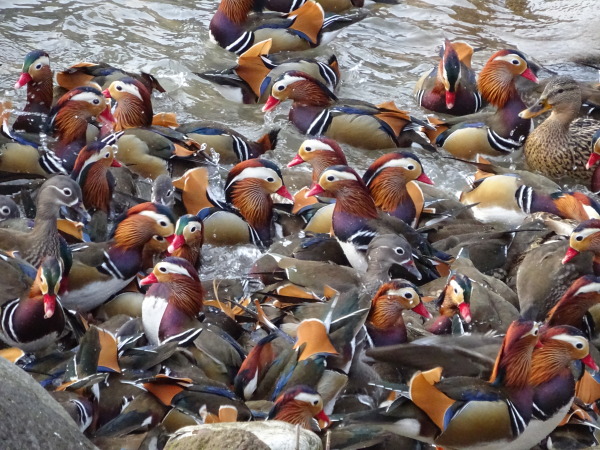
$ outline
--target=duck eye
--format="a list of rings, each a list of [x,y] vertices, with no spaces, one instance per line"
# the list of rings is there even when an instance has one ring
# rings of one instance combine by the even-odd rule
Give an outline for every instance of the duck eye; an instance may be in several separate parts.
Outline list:
[[[279,91],[283,91],[285,88],[285,86],[281,85],[279,85],[275,88]]]
[[[123,90],[123,87],[121,85],[117,85],[116,88],[116,90],[121,91]]]
[[[197,228],[195,226],[191,228],[190,231],[192,233],[196,232]]]
[[[560,89],[556,92],[560,94],[564,92],[564,89]]]
[[[316,406],[318,404],[318,400],[315,400],[311,403]]]
[[[394,249],[397,254],[399,255],[403,255],[405,252],[404,248],[398,247]]]
[[[42,64],[40,63],[41,64],[37,64],[35,67],[36,70],[40,70],[42,68]]]
[[[539,330],[540,329],[536,328],[532,331],[532,335],[534,336],[537,336],[539,332]]]
[[[172,191],[167,191],[166,196],[166,197],[170,197],[172,195]]]
[[[105,158],[109,158],[110,157],[110,153],[106,153],[105,156]]]
[[[3,215],[8,215],[10,212],[10,208],[6,206],[5,206],[0,209],[2,210],[0,210]]]
[[[72,194],[72,193],[71,189],[67,188],[65,188],[64,187],[63,192],[66,196],[71,196]]]
[[[581,235],[579,235],[575,237],[575,240],[579,242],[583,240],[583,236]]]
[[[405,296],[406,299],[412,299],[413,297],[412,293],[408,292],[410,293],[406,293]]]
[[[327,179],[328,181],[333,182],[335,179],[336,178],[332,175],[328,176]]]
[[[166,227],[167,226],[167,222],[165,221],[161,221],[163,220],[159,221],[159,225],[162,227]]]
[[[415,166],[414,165],[410,165],[407,167],[409,171],[410,169],[411,171],[415,169]]]
[[[510,62],[514,65],[519,65],[519,61],[515,59],[514,59]]]
[[[305,147],[305,151],[310,152],[312,151],[312,148],[310,147]]]
[[[575,345],[576,348],[581,350],[582,348],[583,350],[584,344],[580,342]]]
[[[168,270],[164,267],[159,267],[158,270],[163,273],[166,273],[167,271]]]
[[[265,180],[270,183],[271,183],[275,181],[274,178],[270,177],[269,177]]]
[[[165,240],[162,236],[157,235],[153,237],[158,241],[161,242]]]
[[[454,294],[458,295],[459,292],[457,288],[454,288]]]
[[[92,102],[95,106],[96,105],[100,104],[100,100],[99,99],[96,99],[92,100]]]

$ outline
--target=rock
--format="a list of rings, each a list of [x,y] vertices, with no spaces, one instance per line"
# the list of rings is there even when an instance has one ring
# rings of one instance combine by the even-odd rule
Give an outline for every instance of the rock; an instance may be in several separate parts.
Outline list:
[[[206,424],[202,425],[185,427],[178,430],[165,446],[165,450],[219,450],[223,449],[248,450],[322,450],[322,444],[320,438],[312,432],[281,421],[266,421],[262,422],[245,422]]]
[[[6,450],[37,449],[92,449],[96,448],[81,432],[65,410],[29,375],[3,358],[0,358],[0,418],[0,439],[2,449]]]

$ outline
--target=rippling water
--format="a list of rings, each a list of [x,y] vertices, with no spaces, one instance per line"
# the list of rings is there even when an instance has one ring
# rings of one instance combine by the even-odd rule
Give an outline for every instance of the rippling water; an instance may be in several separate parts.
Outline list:
[[[175,111],[181,122],[193,119],[206,119],[220,121],[252,137],[257,137],[276,124],[283,127],[279,148],[270,157],[283,165],[295,154],[302,137],[286,123],[286,107],[264,117],[257,106],[233,104],[222,98],[210,84],[194,76],[191,72],[232,66],[235,57],[208,40],[208,23],[218,4],[218,0],[180,1],[152,1],[126,0],[119,2],[89,0],[63,1],[48,0],[40,1],[15,0],[11,2],[0,1],[0,93],[19,105],[25,102],[25,90],[15,91],[12,87],[19,75],[24,55],[33,49],[42,48],[50,53],[53,70],[60,70],[80,61],[104,61],[131,71],[143,70],[154,74],[169,93],[155,95],[155,112]],[[326,55],[333,52],[338,56],[343,73],[340,97],[357,98],[378,103],[391,99],[418,117],[426,114],[412,101],[412,89],[419,75],[435,63],[437,50],[445,37],[464,41],[483,49],[474,55],[474,67],[479,70],[491,53],[502,48],[515,47],[527,53],[544,66],[559,73],[568,73],[580,79],[597,80],[598,71],[573,64],[573,58],[595,57],[600,60],[600,11],[595,0],[407,0],[398,6],[366,2],[371,14],[367,19],[346,29],[327,47],[314,51],[315,55]],[[465,186],[468,169],[460,164],[425,154],[424,163],[427,173],[441,187],[453,191]],[[379,153],[348,149],[349,163],[364,170]]]

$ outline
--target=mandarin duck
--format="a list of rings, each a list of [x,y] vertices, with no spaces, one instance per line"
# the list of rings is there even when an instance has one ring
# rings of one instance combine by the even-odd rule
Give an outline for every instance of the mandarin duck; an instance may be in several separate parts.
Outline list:
[[[201,264],[201,250],[204,240],[204,227],[201,219],[196,216],[189,214],[179,217],[175,226],[174,237],[168,248],[168,252],[170,256],[181,258],[186,260],[194,267],[199,268]]]
[[[20,217],[20,212],[17,204],[10,196],[0,195],[0,223],[11,219],[15,219]]]
[[[589,251],[593,254],[593,261],[592,265],[594,274],[600,275],[600,220],[596,219],[592,219],[582,222],[574,228],[569,238],[569,246],[562,260],[562,264],[567,264],[576,257],[579,253]]]
[[[187,158],[192,156],[200,150],[200,145],[182,133],[167,127],[153,125],[154,115],[151,100],[150,91],[138,80],[131,78],[124,78],[113,82],[103,92],[105,97],[114,99],[117,103],[114,109],[115,125],[115,131],[124,131],[117,141],[120,162],[143,177],[155,178],[161,174],[167,174],[167,161],[176,156]]]
[[[225,205],[202,209],[198,214],[204,225],[204,234],[205,242],[214,245],[232,245],[238,243],[253,243],[260,246],[269,245],[274,236],[273,227],[273,201],[270,194],[278,194],[293,201],[293,199],[284,184],[280,169],[273,162],[263,159],[252,159],[237,164],[232,168],[227,177],[225,185]]]
[[[600,130],[600,121],[587,118],[578,118],[578,113],[581,106],[581,91],[576,81],[569,77],[563,76],[552,79],[546,86],[537,103],[519,114],[522,118],[530,119],[550,110],[550,116],[531,133],[525,142],[524,153],[527,164],[531,170],[536,170],[554,179],[565,177],[588,181],[593,173],[586,166],[592,151],[592,137],[596,131]]]
[[[422,164],[417,156],[409,152],[395,152],[381,156],[372,163],[363,175],[363,180],[368,188],[377,208],[405,222],[414,227],[418,221],[423,208],[424,200],[423,194],[418,185],[411,181],[418,181],[428,184],[434,184],[425,173]]]
[[[74,251],[74,263],[69,281],[68,291],[60,298],[66,308],[86,312],[98,306],[125,287],[133,280],[143,264],[143,249],[151,239],[160,240],[164,246],[162,250],[166,250],[167,242],[172,240],[175,221],[170,210],[162,205],[146,202],[130,208],[117,222],[111,238],[108,242],[97,245],[85,244]]]
[[[374,347],[405,343],[408,339],[407,330],[402,315],[403,310],[411,310],[425,318],[432,317],[421,301],[421,295],[417,287],[405,280],[393,280],[382,285],[373,298],[371,308],[365,324],[368,335]]]
[[[449,278],[447,283],[436,302],[439,309],[440,316],[426,326],[427,331],[436,334],[452,334],[455,328],[453,322],[455,316],[460,316],[463,322],[467,324],[471,323],[471,311],[470,307],[472,287],[470,278],[460,273],[453,273]]]
[[[390,233],[403,235],[413,248],[413,252],[421,264],[420,269],[429,269],[431,277],[437,278],[437,274],[429,267],[423,266],[428,263],[423,259],[432,257],[447,261],[449,256],[435,250],[422,235],[400,220],[383,213],[379,213],[364,181],[354,170],[347,166],[333,166],[323,172],[318,183],[305,195],[310,196],[327,191],[335,197],[336,201],[332,218],[332,225],[333,233],[340,242],[348,259],[352,266],[364,271],[366,265],[363,253],[367,248],[372,239],[378,235]]]
[[[518,320],[512,323],[507,332],[499,352],[489,382],[469,377],[454,377],[441,379],[441,368],[415,374],[410,381],[409,394],[412,403],[418,407],[417,415],[401,418],[392,424],[387,424],[387,428],[399,434],[442,447],[457,449],[475,448],[496,449],[505,449],[526,430],[532,416],[533,408],[533,389],[530,383],[531,361],[534,346],[538,345],[539,324],[531,321]]]
[[[248,15],[252,10],[261,11],[264,3],[254,0],[246,0],[242,2],[231,0],[221,0],[218,8],[211,20],[209,27],[211,40],[227,50],[239,55],[251,48],[254,43],[270,39],[272,40],[270,52],[275,53],[285,51],[306,50],[328,42],[344,27],[363,19],[367,15],[363,13],[325,16],[323,9],[320,5],[310,0],[288,14],[268,20],[261,17],[256,21],[248,21]]]
[[[471,60],[474,50],[470,45],[460,42],[453,42],[446,39],[440,51],[441,60],[438,65],[424,74],[417,83],[414,90],[414,94],[420,106],[435,112],[460,116],[477,112],[482,106],[482,99],[477,87],[476,76],[471,66]]]
[[[278,397],[268,415],[268,420],[279,420],[297,425],[309,430],[315,429],[314,419],[319,420],[319,429],[329,425],[331,421],[323,409],[323,400],[321,396],[314,388],[304,385],[297,385],[289,388]]]
[[[281,74],[291,70],[297,70],[309,74],[327,86],[331,91],[335,90],[341,78],[337,59],[335,55],[331,55],[325,63],[315,59],[307,58],[290,59],[267,56],[271,48],[272,39],[256,43],[255,45],[239,56],[235,67],[219,71],[210,71],[201,73],[193,72],[199,77],[213,83],[218,92],[225,98],[233,102],[248,104],[265,103],[271,92],[273,82]]]
[[[339,12],[356,7],[364,7],[364,0],[316,0],[323,8],[326,12]],[[270,10],[285,13],[289,13],[308,1],[309,0],[266,0],[265,7]]]
[[[516,190],[515,196],[517,203],[523,212],[530,214],[538,212],[547,212],[556,215],[563,219],[572,219],[580,222],[592,219],[600,219],[600,204],[591,197],[581,192],[566,192],[560,191],[552,193],[548,195],[538,191],[529,186],[523,185]]]
[[[321,82],[309,75],[298,71],[290,71],[280,76],[273,85],[271,95],[263,108],[263,112],[270,111],[283,101],[289,99],[293,102],[288,118],[300,132],[312,136],[325,136],[340,142],[367,149],[378,149],[410,146],[414,142],[429,150],[436,150],[415,131],[430,126],[411,116],[405,111],[400,110],[393,102],[387,102],[377,106],[367,102],[356,100],[340,99]]]
[[[224,164],[233,164],[250,159],[261,157],[264,153],[275,149],[279,132],[279,129],[276,128],[260,137],[257,141],[252,141],[234,130],[224,125],[208,121],[197,121],[178,126],[177,131],[182,132],[202,146],[206,146],[208,150],[214,150],[219,156],[219,163]]]
[[[4,254],[0,254],[3,278],[3,299],[0,308],[0,340],[11,346],[17,347],[28,352],[34,352],[43,350],[54,344],[63,332],[65,325],[65,317],[61,306],[57,299],[64,273],[64,266],[61,260],[53,256],[48,256],[43,259],[36,274],[35,268],[23,261],[15,260]],[[33,281],[28,287],[24,280],[34,273]]]
[[[172,180],[170,176],[166,174],[162,174],[155,179],[153,183],[151,195],[151,202],[161,204],[171,209],[172,209],[175,203],[175,189]]]
[[[109,170],[109,167],[121,167],[120,163],[115,159],[116,146],[108,144],[102,141],[95,141],[82,148],[79,153],[75,162],[71,177],[77,181],[81,188],[83,196],[83,202],[86,209],[95,211],[96,210],[102,211],[108,215],[110,211],[110,203],[112,199],[115,182],[114,177]]]
[[[504,155],[520,148],[531,131],[532,123],[531,119],[522,119],[519,114],[525,106],[515,86],[515,78],[522,77],[537,82],[537,78],[532,71],[524,54],[516,50],[500,50],[492,55],[483,68],[478,78],[478,87],[483,99],[496,108],[496,112],[478,113],[464,117],[451,118],[446,120],[430,119],[437,129],[428,134],[432,142],[458,157],[469,160],[475,159],[477,154]]]
[[[73,211],[85,220],[89,219],[89,215],[83,206],[81,189],[75,181],[63,175],[57,175],[44,183],[38,190],[36,201],[36,215],[33,229],[29,232],[12,229],[0,229],[0,248],[8,251],[15,252],[18,256],[38,268],[45,256],[52,256],[63,260],[65,268],[65,276],[69,272],[71,256],[65,241],[58,232],[57,223],[61,208],[65,207]]]
[[[53,101],[53,73],[50,67],[49,55],[44,50],[35,50],[30,52],[26,55],[22,68],[22,72],[15,85],[16,90],[27,85],[27,101],[23,110],[23,114],[19,115],[13,125],[13,130],[18,132],[35,133],[39,133],[44,130],[46,121],[51,109]]]
[[[204,292],[197,272],[194,266],[181,258],[168,257],[156,264],[152,272],[139,283],[143,285],[151,285],[145,295],[142,307],[142,320],[146,337],[151,345],[159,345],[171,339],[179,340],[197,335],[200,324],[198,316],[202,309]]]

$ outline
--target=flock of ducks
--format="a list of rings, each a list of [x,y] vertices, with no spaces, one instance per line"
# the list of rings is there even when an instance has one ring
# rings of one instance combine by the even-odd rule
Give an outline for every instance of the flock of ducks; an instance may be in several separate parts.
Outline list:
[[[278,129],[254,141],[220,123],[201,121],[179,124],[174,114],[153,111],[152,90],[165,91],[150,74],[124,72],[105,63],[81,63],[54,74],[46,51],[28,52],[15,88],[27,87],[25,107],[2,103],[0,147],[0,219],[0,338],[6,345],[0,354],[19,365],[52,393],[91,440],[101,448],[146,448],[188,425],[253,420],[282,420],[320,433],[327,448],[419,448],[427,444],[452,449],[582,448],[597,444],[599,386],[595,327],[600,317],[600,205],[597,201],[600,122],[593,119],[600,93],[598,86],[559,76],[537,82],[539,67],[520,51],[504,48],[493,53],[477,75],[471,65],[474,49],[467,43],[444,41],[438,64],[416,81],[414,96],[425,111],[415,117],[389,100],[378,105],[334,94],[344,72],[333,55],[326,60],[273,54],[322,46],[341,29],[367,16],[361,0],[222,0],[210,23],[210,38],[239,57],[235,68],[198,74],[228,99],[271,111],[289,100],[289,120],[306,138],[287,167],[308,164],[310,171],[297,171],[306,186],[294,195],[287,190],[281,168],[267,158],[277,145]],[[264,251],[243,279],[203,279],[202,246],[254,245]],[[474,182],[459,196],[435,188],[418,155],[461,160],[473,166]],[[362,175],[348,165],[343,146],[394,150],[376,158]],[[521,169],[502,167],[502,157],[522,148]],[[213,174],[218,164],[231,164],[219,196]],[[574,180],[591,190],[568,192],[561,187]],[[550,114],[534,128],[533,119],[549,110]],[[500,157],[495,165],[481,155]],[[284,14],[261,13],[266,7]]]

